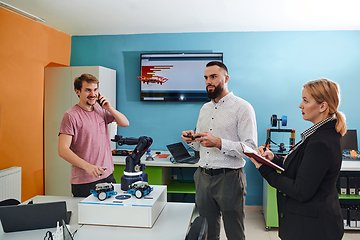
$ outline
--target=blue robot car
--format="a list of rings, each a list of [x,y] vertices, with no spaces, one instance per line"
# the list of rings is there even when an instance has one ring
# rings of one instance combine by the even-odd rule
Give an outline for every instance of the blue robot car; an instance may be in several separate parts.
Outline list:
[[[109,198],[114,195],[117,195],[117,193],[118,192],[114,191],[114,186],[110,183],[99,183],[95,185],[95,190],[91,189],[90,191],[93,195],[93,196],[98,198],[100,201],[104,201],[105,199]]]

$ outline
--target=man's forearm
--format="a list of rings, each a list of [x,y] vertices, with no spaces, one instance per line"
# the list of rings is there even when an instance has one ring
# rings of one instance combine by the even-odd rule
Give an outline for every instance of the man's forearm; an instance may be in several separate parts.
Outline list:
[[[59,156],[71,164],[76,166],[85,170],[86,168],[87,166],[88,168],[89,163],[77,156],[74,152],[69,149],[59,149]]]
[[[125,127],[129,126],[129,122],[125,115],[118,111],[112,107],[108,110],[113,116],[114,116],[115,120],[116,121],[118,126],[121,127]]]

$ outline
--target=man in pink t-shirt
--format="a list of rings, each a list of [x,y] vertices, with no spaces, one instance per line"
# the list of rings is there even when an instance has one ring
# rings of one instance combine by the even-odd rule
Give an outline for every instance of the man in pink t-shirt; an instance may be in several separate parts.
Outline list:
[[[115,121],[119,127],[127,127],[130,123],[124,115],[112,107],[109,101],[104,96],[100,94],[98,88],[99,82],[93,75],[87,74],[83,74],[79,77],[75,78],[74,83],[75,92],[79,98],[79,103],[69,109],[64,115],[61,124],[59,134],[58,152],[61,157],[72,164],[72,169],[70,182],[72,186],[72,193],[74,197],[86,197],[90,195],[90,189],[95,189],[96,183],[109,182],[116,183],[113,174],[114,169],[109,138],[108,128],[108,124]]]

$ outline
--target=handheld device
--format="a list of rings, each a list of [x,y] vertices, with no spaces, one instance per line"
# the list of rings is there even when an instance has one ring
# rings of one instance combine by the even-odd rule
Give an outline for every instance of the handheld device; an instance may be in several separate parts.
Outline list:
[[[190,134],[191,135],[182,135],[185,137],[191,138],[193,140],[197,139],[195,138],[199,138],[202,136],[194,136]]]
[[[100,104],[101,107],[103,104],[101,101],[100,103],[100,99],[101,95],[99,91],[98,98],[96,101]]]
[[[107,168],[103,168],[104,172],[106,172]],[[100,174],[100,178],[102,175],[104,174]]]

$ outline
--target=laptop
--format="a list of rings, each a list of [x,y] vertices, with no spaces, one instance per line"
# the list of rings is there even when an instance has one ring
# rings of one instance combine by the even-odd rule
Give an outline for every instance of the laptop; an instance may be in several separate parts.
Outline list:
[[[183,142],[180,142],[172,144],[166,146],[172,155],[174,159],[177,163],[191,163],[193,164],[198,162],[199,160],[199,156],[191,156],[182,143]]]
[[[63,240],[74,240],[73,236],[67,227],[65,222],[66,221],[62,220],[63,232]]]
[[[49,228],[53,228],[57,226],[57,222],[61,223],[63,220],[67,221],[67,210],[65,200],[60,202],[56,202],[44,203],[21,205],[3,206],[0,207],[0,218],[2,225],[4,233],[29,230]]]

